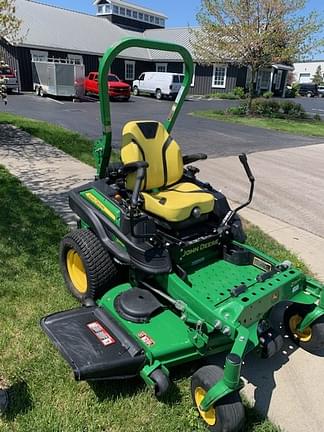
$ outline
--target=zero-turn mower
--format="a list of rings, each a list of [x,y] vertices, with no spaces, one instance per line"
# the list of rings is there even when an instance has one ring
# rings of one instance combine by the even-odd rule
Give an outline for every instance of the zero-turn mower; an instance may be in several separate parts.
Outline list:
[[[94,181],[71,191],[69,198],[71,209],[80,217],[78,228],[66,235],[61,244],[60,253],[61,266],[68,289],[82,303],[82,307],[49,315],[41,320],[42,327],[71,367],[77,380],[102,380],[127,378],[139,375],[158,397],[165,395],[171,386],[169,371],[174,367],[222,352],[227,352],[224,369],[212,365],[202,366],[191,377],[192,400],[210,431],[240,431],[244,422],[244,411],[239,392],[243,385],[240,375],[243,358],[254,349],[264,358],[272,357],[282,346],[282,336],[271,327],[269,316],[273,307],[284,300],[291,303],[285,312],[284,323],[291,338],[304,349],[314,353],[324,346],[324,286],[305,275],[288,261],[280,262],[247,245],[238,212],[252,201],[254,181],[245,153],[239,156],[250,183],[250,194],[247,202],[232,211],[225,196],[210,185],[197,179],[198,169],[191,164],[208,157],[202,153],[183,155],[171,132],[191,84],[193,71],[192,57],[185,48],[175,44],[129,37],[112,46],[101,59],[99,81],[103,137],[94,144],[94,154],[97,165],[97,175]],[[185,64],[185,75],[181,89],[166,122],[133,120],[125,125],[122,132],[120,163],[110,163],[112,137],[107,76],[113,61],[120,52],[133,47],[176,52],[182,56]]]

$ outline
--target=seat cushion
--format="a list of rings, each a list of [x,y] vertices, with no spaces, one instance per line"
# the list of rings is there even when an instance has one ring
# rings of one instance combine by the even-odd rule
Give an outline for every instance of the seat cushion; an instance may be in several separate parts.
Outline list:
[[[214,198],[212,194],[203,191],[195,184],[186,182],[173,185],[173,186],[158,192],[141,192],[144,199],[144,209],[149,212],[170,222],[180,222],[187,219],[191,216],[192,210],[198,206],[202,214],[210,213],[214,207]]]

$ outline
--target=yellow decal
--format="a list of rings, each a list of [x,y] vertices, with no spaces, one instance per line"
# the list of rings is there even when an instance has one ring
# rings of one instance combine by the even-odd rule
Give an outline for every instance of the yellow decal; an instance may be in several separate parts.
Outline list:
[[[100,200],[91,193],[90,192],[86,192],[88,193],[85,193],[86,198],[91,202],[104,213],[110,218],[111,218],[114,222],[116,218],[115,216]]]

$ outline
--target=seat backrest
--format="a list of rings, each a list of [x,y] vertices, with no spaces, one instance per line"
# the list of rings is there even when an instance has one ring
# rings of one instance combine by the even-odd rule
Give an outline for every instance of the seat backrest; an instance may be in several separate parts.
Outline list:
[[[124,164],[145,160],[149,165],[146,171],[146,176],[141,186],[141,190],[148,190],[165,187],[178,181],[183,176],[183,163],[181,149],[174,139],[173,140],[161,122],[152,121],[131,121],[124,126],[122,134],[122,138],[121,159]],[[126,185],[128,189],[132,190],[135,183],[136,174],[128,174]]]

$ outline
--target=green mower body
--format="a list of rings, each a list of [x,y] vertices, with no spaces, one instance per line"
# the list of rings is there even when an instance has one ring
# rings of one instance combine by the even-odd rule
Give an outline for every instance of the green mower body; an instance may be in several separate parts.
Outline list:
[[[221,430],[225,410],[223,402],[229,403],[242,386],[240,375],[243,360],[248,352],[255,350],[264,358],[272,357],[282,346],[282,336],[273,329],[269,317],[274,306],[283,301],[291,302],[296,309],[287,318],[292,338],[307,350],[315,351],[323,346],[323,341],[318,335],[318,323],[322,324],[324,312],[324,286],[295,268],[287,261],[281,263],[246,244],[241,222],[236,211],[231,210],[224,195],[196,178],[197,170],[192,167],[184,168],[181,181],[190,182],[212,197],[214,202],[212,212],[202,215],[194,209],[190,217],[183,221],[171,222],[144,210],[139,186],[144,177],[145,162],[134,164],[109,164],[111,149],[111,127],[106,76],[114,58],[124,49],[135,46],[146,48],[176,51],[183,56],[186,68],[183,85],[164,127],[170,133],[190,86],[193,68],[191,57],[187,50],[177,45],[139,39],[127,39],[108,50],[100,64],[100,90],[103,138],[97,141],[94,148],[97,165],[97,179],[70,192],[70,206],[80,218],[78,229],[62,242],[61,255],[63,273],[69,289],[83,304],[82,308],[50,315],[42,320],[42,327],[71,366],[77,380],[120,379],[140,375],[159,397],[168,391],[170,383],[169,373],[173,367],[205,358],[220,352],[227,352],[223,376],[205,385],[208,373],[197,375],[192,388],[194,401],[202,417],[211,431]],[[133,190],[126,189],[127,176],[134,173],[137,177]],[[253,186],[254,179],[243,154],[241,160]],[[184,165],[204,157],[199,155],[183,156]],[[241,417],[226,430],[238,431],[243,421]],[[220,421],[215,413],[218,408]]]

